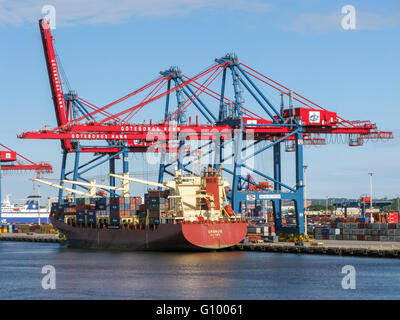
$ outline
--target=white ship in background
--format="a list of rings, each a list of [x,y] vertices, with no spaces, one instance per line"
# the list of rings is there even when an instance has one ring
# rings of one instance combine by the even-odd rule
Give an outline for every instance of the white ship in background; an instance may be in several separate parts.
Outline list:
[[[1,217],[2,223],[50,223],[49,216],[50,211],[49,202],[44,208],[40,206],[39,202],[40,196],[28,196],[27,200],[25,204],[12,204],[10,200],[10,195],[7,195],[5,199],[1,202]]]

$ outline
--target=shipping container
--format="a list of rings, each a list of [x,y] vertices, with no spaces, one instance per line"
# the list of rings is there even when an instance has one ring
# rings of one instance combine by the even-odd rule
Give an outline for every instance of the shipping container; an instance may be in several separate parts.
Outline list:
[[[120,223],[120,218],[118,217],[110,217],[110,224],[113,225],[119,225]]]
[[[379,235],[382,236],[387,236],[388,232],[388,230],[379,230]]]
[[[322,234],[325,235],[329,235],[329,229],[325,228],[324,227],[321,231]]]

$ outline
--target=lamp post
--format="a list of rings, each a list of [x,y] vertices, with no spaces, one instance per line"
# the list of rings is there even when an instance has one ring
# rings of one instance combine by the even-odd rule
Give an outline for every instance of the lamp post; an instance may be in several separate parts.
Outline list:
[[[307,223],[307,202],[306,185],[306,170],[308,167],[307,165],[303,165],[303,179],[304,185],[303,183],[304,191],[304,205],[305,209],[304,211],[305,229],[305,234],[306,238],[308,236]]]
[[[371,172],[367,174],[370,176],[370,214],[371,222],[373,222],[372,219],[373,218],[372,211],[373,206],[372,205],[372,177],[373,173]]]

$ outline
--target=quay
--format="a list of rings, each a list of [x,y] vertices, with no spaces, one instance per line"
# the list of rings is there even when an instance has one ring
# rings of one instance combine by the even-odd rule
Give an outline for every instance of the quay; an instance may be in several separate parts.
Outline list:
[[[315,241],[313,246],[311,242],[304,242],[304,246],[295,246],[294,243],[287,242],[267,243],[250,243],[244,244],[242,243],[235,246],[234,250],[245,251],[273,252],[286,253],[309,254],[320,254],[346,256],[373,257],[392,258],[400,258],[400,242],[363,241],[353,241],[331,240]]]
[[[29,233],[5,233],[0,235],[0,241],[16,241],[37,242],[60,243],[64,243],[66,239],[60,239],[58,234],[40,234],[31,232]]]

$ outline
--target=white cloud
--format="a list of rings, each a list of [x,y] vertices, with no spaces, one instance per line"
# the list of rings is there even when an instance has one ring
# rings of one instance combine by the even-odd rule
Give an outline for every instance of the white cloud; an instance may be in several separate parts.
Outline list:
[[[303,33],[325,33],[337,31],[344,31],[341,25],[341,21],[344,15],[339,11],[329,14],[323,14],[309,13],[301,14],[294,19],[285,29],[292,31]],[[400,25],[400,12],[390,16],[383,16],[378,14],[359,11],[356,8],[356,30],[380,30],[399,27]]]
[[[27,22],[33,22],[37,20],[42,16],[41,9],[44,5],[53,5],[56,10],[57,25],[68,25],[82,23],[92,24],[105,23],[122,23],[135,16],[147,17],[152,16],[158,17],[163,16],[183,15],[199,9],[221,9],[252,12],[266,12],[270,10],[270,5],[260,0],[253,0],[249,1],[243,0],[0,0],[0,25],[17,25]]]

